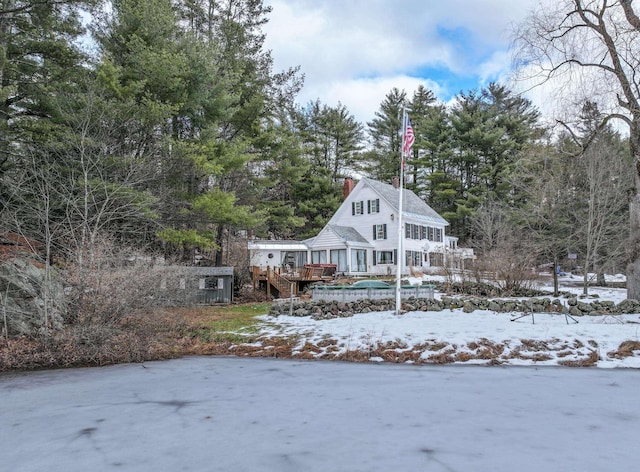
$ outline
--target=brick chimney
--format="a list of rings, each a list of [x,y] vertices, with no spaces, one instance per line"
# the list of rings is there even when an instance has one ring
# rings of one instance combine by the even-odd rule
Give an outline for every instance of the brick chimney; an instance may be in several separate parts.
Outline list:
[[[344,182],[343,191],[343,200],[347,200],[346,199],[354,188],[354,183],[352,178],[348,177],[349,178],[345,178]]]
[[[397,177],[393,177],[392,182],[393,187],[397,189],[399,188],[399,177],[395,176]]]

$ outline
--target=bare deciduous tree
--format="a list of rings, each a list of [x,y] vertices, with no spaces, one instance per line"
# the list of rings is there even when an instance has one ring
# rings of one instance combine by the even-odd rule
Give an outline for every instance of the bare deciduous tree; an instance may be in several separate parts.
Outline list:
[[[500,246],[501,241],[505,240],[513,230],[511,223],[508,221],[506,208],[501,204],[494,200],[489,200],[481,205],[472,219],[473,245],[477,252],[482,256],[490,253]]]
[[[516,33],[516,58],[522,69],[541,79],[558,81],[565,86],[564,93],[575,93],[588,94],[587,99],[595,99],[608,107],[604,122],[616,117],[628,125],[630,133],[630,151],[633,162],[628,170],[634,177],[634,184],[629,194],[630,227],[629,260],[627,268],[627,294],[629,298],[640,299],[640,54],[640,20],[631,0],[560,0],[547,8],[534,10]]]
[[[570,217],[570,209],[577,198],[573,182],[575,178],[572,174],[572,167],[569,156],[560,154],[557,149],[551,146],[537,145],[528,149],[517,163],[511,176],[513,187],[522,200],[522,204],[514,207],[510,216],[511,220],[520,230],[518,237],[522,239],[521,247],[540,260],[551,262],[554,268],[558,266],[561,259],[566,253],[574,231],[574,222]],[[557,271],[552,269],[554,281],[554,295],[558,296],[558,284]]]
[[[583,293],[588,295],[589,277],[590,270],[600,274],[603,270],[614,270],[624,256],[624,245],[627,241],[626,232],[628,224],[624,210],[626,205],[625,192],[633,180],[627,171],[629,164],[612,142],[605,139],[600,139],[593,142],[578,158],[574,159],[575,167],[581,181],[580,190],[580,197],[571,210],[577,226],[575,238],[583,254]]]

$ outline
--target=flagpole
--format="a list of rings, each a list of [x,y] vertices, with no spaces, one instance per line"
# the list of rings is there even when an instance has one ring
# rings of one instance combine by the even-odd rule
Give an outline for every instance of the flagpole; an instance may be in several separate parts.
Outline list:
[[[402,139],[400,147],[400,166],[399,189],[398,218],[398,248],[396,266],[397,264],[396,285],[396,305],[395,309],[396,315],[401,315],[401,285],[403,252],[403,231],[402,220],[404,177],[404,161],[405,157],[404,152],[404,146],[406,130],[406,109],[403,107],[402,120]]]

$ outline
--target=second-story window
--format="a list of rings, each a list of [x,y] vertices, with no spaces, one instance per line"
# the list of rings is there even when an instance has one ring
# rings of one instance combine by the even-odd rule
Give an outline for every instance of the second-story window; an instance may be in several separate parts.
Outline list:
[[[374,200],[369,200],[367,201],[367,205],[368,213],[379,213],[380,209],[379,199],[372,199]]]
[[[373,225],[373,239],[376,240],[387,239],[387,225],[385,224],[376,224],[378,225]]]
[[[352,215],[361,215],[364,213],[363,210],[363,201],[355,201],[353,202],[352,203]]]

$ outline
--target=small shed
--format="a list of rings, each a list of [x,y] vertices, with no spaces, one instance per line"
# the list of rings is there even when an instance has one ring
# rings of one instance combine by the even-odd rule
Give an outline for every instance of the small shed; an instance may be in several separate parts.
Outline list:
[[[163,274],[161,282],[162,296],[171,302],[182,305],[199,304],[230,303],[233,299],[234,272],[233,267],[198,267],[168,266],[163,268]]]
[[[223,303],[228,303],[232,301],[233,293],[233,267],[190,267],[189,272],[193,278],[197,280],[197,288],[194,279],[193,289],[196,302],[200,304]]]

